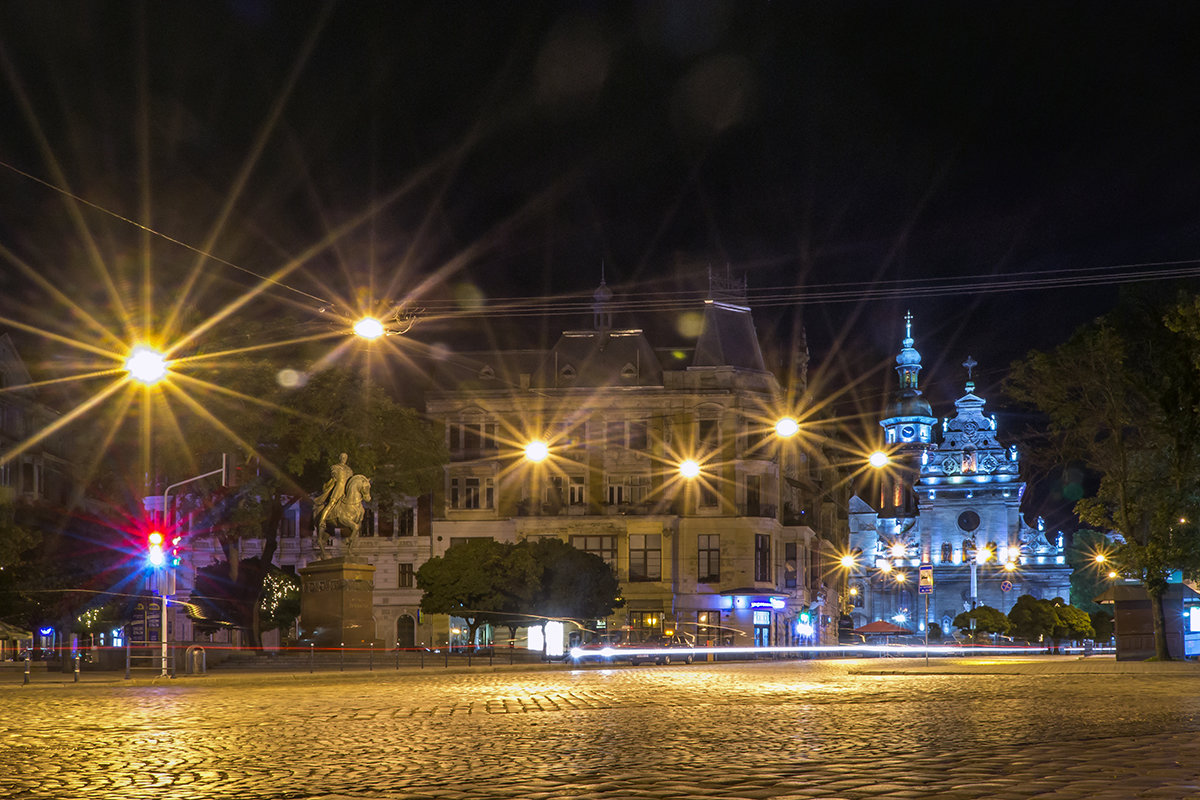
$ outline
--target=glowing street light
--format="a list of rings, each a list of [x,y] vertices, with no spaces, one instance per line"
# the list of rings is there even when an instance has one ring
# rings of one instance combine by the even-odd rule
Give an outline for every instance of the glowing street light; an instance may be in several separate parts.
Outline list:
[[[1094,559],[1097,564],[1103,564],[1107,561],[1107,557],[1102,553],[1096,555]]]
[[[992,558],[992,552],[987,546],[979,549],[976,555],[976,563],[981,565],[986,563]]]
[[[842,567],[848,569],[854,569],[857,565],[857,560],[853,554],[847,554],[840,558],[839,562]]]
[[[896,542],[891,545],[889,552],[895,558],[900,558],[904,557],[907,551],[907,546],[901,542]]]
[[[164,378],[167,373],[167,362],[163,354],[146,345],[136,345],[131,351],[124,365],[131,378],[147,385],[152,385]]]
[[[384,335],[385,331],[383,324],[376,318],[367,316],[361,319],[354,325],[354,330],[355,334],[364,339],[373,340],[379,338]]]
[[[541,440],[535,439],[528,443],[523,451],[526,459],[535,463],[539,463],[545,460],[549,455],[549,448],[547,444]]]
[[[701,469],[699,463],[693,459],[687,459],[679,464],[679,471],[682,476],[687,479],[693,479],[699,476]]]
[[[793,418],[789,417],[785,417],[776,422],[775,429],[776,434],[782,438],[789,438],[795,435],[799,432],[799,423]]]
[[[890,463],[890,459],[887,454],[881,451],[875,451],[869,455],[868,463],[875,469],[880,469],[886,466]]]

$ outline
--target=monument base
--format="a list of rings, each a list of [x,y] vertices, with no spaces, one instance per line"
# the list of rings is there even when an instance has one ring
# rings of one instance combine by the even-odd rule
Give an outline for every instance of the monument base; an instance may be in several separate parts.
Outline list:
[[[374,565],[348,562],[344,556],[312,562],[298,571],[301,578],[301,639],[321,647],[367,647],[377,644],[373,614]]]

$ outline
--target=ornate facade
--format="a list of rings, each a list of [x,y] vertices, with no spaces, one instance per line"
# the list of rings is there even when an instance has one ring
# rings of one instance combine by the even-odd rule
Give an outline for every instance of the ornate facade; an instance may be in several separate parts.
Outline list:
[[[820,495],[821,454],[804,450],[801,435],[787,440],[774,434],[774,423],[785,411],[785,390],[765,366],[743,286],[714,285],[703,307],[704,326],[694,348],[656,348],[641,329],[612,327],[611,292],[604,285],[596,292],[592,328],[565,331],[549,350],[474,353],[447,361],[427,402],[427,415],[444,423],[452,459],[433,505],[433,549],[436,556],[459,540],[485,536],[508,542],[554,536],[602,557],[617,573],[627,605],[608,619],[580,621],[586,627],[600,629],[680,630],[703,642],[758,646],[831,642],[836,633],[838,587],[821,566],[838,546],[845,547],[844,499]],[[542,440],[550,456],[538,464],[522,456],[526,442]],[[692,480],[680,476],[679,464],[686,458],[699,462],[702,472]],[[801,623],[804,610],[810,613],[815,630]]]
[[[1026,525],[1019,511],[1026,484],[1021,480],[1018,448],[1001,444],[997,419],[984,413],[985,399],[976,395],[972,372],[976,364],[968,357],[965,394],[955,401],[956,416],[941,421],[939,442],[933,440],[937,421],[917,385],[921,357],[913,347],[910,315],[906,320],[906,335],[896,363],[901,382],[895,403],[881,425],[894,461],[879,481],[882,488],[876,509],[860,497],[851,499],[851,546],[861,553],[853,576],[852,619],[854,628],[881,618],[921,632],[932,621],[948,633],[955,615],[982,604],[1007,612],[1023,593],[1040,598],[1069,597],[1069,573],[1061,533],[1048,540],[1040,521],[1035,529]],[[924,597],[918,591],[918,568],[930,564],[934,580],[926,618]]]

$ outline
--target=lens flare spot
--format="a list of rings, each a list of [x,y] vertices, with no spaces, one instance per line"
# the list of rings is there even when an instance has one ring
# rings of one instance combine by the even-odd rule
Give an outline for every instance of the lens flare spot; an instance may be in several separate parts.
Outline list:
[[[306,382],[306,378],[304,374],[294,369],[286,368],[277,372],[277,381],[280,386],[284,388],[297,388],[303,386]]]
[[[702,313],[698,312],[685,312],[680,315],[677,321],[677,330],[680,335],[690,338],[695,338],[699,337],[703,329],[704,318]]]

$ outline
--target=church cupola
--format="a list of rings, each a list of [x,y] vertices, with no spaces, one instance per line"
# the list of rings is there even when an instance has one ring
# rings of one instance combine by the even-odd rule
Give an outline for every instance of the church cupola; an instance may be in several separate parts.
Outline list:
[[[936,446],[933,442],[933,429],[937,422],[930,405],[918,387],[918,375],[922,367],[920,353],[913,347],[912,325],[913,317],[910,311],[905,317],[905,333],[901,350],[896,358],[899,387],[884,419],[880,423],[885,433],[885,446],[891,455],[893,466],[891,479],[883,481],[879,518],[911,518],[918,514],[913,486]]]

